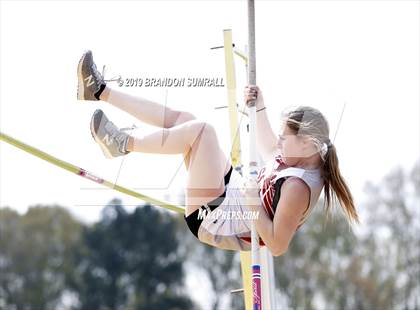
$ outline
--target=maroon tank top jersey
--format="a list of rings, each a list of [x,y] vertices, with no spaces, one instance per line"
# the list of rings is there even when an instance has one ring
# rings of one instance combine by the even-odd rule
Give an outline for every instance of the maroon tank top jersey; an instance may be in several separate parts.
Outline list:
[[[310,201],[307,207],[303,213],[300,221],[296,230],[300,228],[309,216],[310,212],[315,205],[318,199],[322,189],[323,183],[320,172],[320,169],[308,170],[287,166],[280,155],[278,155],[271,161],[261,168],[257,177],[257,183],[259,187],[259,194],[261,201],[261,206],[264,210],[271,220],[273,221],[279,199],[280,199],[281,187],[284,181],[289,177],[295,176],[301,178],[308,186],[310,190]],[[250,237],[241,237],[241,239],[250,242]],[[264,245],[263,241],[260,238],[260,245]]]

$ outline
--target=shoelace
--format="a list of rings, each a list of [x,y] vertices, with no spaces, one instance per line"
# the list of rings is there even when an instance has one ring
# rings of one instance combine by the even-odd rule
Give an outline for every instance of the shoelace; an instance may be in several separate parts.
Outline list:
[[[115,76],[110,79],[105,79],[105,65],[103,65],[102,73],[103,81],[107,82],[111,82],[115,81],[119,83],[120,83],[121,79],[122,79],[121,75],[119,75]]]
[[[112,81],[120,82],[122,78],[121,77],[120,75],[112,77],[111,79],[105,79],[105,65],[104,65],[102,70],[102,74],[100,73],[99,72],[97,68],[95,62],[94,64],[93,62],[91,67],[95,81],[98,85],[102,84],[104,82],[114,82]]]
[[[108,132],[110,134],[111,138],[117,141],[119,150],[122,152],[124,151],[120,148],[124,147],[123,144],[126,140],[128,136],[125,132],[123,132],[116,127],[110,120],[105,126],[105,128]]]
[[[124,131],[133,130],[139,128],[135,125],[133,125],[129,127],[120,128],[120,131]]]

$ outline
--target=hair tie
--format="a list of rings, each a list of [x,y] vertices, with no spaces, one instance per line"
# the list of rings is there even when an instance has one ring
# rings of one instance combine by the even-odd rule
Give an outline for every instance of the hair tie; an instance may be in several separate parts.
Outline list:
[[[325,142],[328,148],[332,147],[332,144],[329,138],[328,138],[326,142]]]

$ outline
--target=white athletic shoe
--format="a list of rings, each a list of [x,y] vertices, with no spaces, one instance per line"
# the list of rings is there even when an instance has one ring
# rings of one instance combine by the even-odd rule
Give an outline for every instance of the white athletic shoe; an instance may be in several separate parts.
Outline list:
[[[90,127],[92,135],[95,140],[101,148],[104,154],[107,158],[111,158],[120,156],[128,154],[127,146],[129,135],[116,127],[105,115],[102,110],[98,109],[94,113],[91,120]]]
[[[78,81],[77,100],[91,100],[95,101],[100,100],[95,96],[99,91],[100,89],[105,87],[106,84],[102,75],[97,69],[96,65],[93,60],[92,52],[88,49],[82,56],[79,62],[77,72],[78,77]]]

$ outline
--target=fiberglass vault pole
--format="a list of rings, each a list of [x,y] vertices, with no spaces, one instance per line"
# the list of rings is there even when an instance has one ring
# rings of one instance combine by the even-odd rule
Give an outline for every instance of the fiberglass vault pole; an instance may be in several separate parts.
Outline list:
[[[259,250],[259,237],[256,228],[255,220],[253,220],[251,227],[251,239],[252,271],[252,289],[253,309],[256,310],[262,309],[261,296],[261,272]],[[248,54],[248,84],[256,85],[256,66],[255,43],[255,15],[254,0],[248,0],[248,45],[249,49]],[[249,124],[249,176],[251,180],[256,180],[257,176],[257,165],[256,142],[256,100],[252,100],[248,106]],[[248,206],[251,203],[247,201]]]

